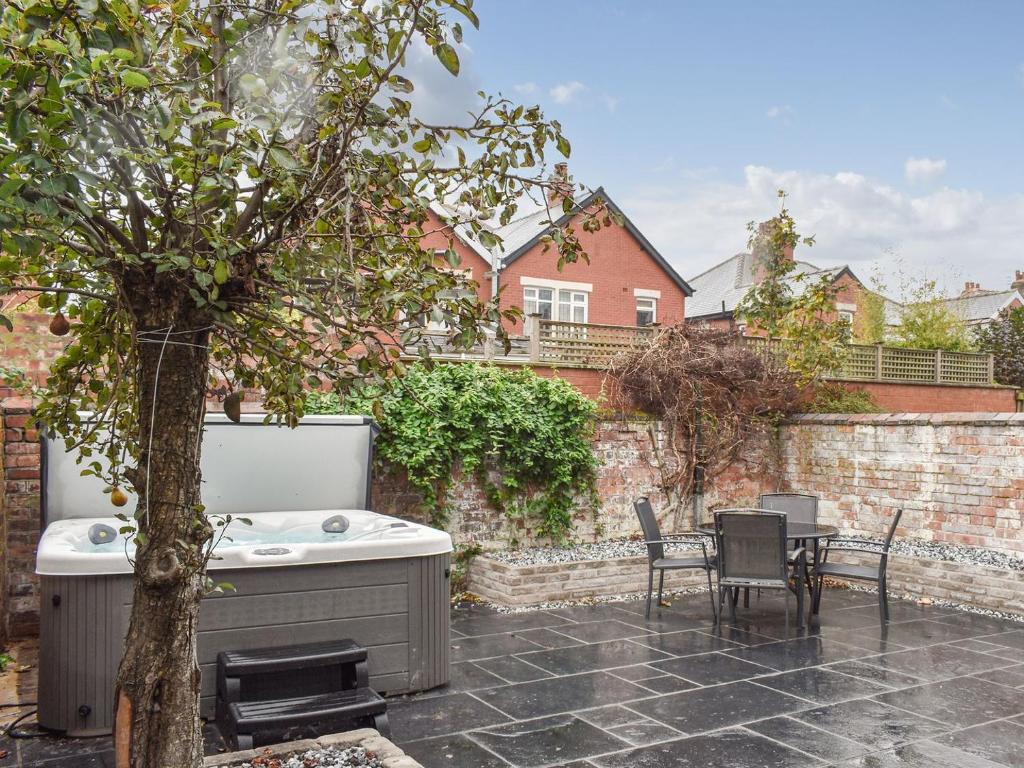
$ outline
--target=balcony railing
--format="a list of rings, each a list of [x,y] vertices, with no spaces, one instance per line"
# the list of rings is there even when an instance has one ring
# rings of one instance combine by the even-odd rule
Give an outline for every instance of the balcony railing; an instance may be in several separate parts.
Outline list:
[[[564,322],[531,317],[528,323],[529,335],[511,337],[512,349],[506,354],[500,344],[491,339],[468,350],[454,347],[447,342],[442,334],[428,337],[427,343],[433,356],[441,359],[458,360],[476,359],[596,368],[605,368],[617,356],[634,348],[637,343],[657,332],[657,328]],[[955,352],[850,344],[841,368],[829,377],[838,380],[957,385],[990,385],[994,383],[994,363],[992,354]],[[757,337],[746,337],[743,342],[764,353],[781,353],[781,342]]]

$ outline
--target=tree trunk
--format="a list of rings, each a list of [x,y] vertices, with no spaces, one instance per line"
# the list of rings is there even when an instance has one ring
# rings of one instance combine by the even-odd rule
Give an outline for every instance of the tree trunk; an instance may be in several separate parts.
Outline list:
[[[191,768],[201,766],[203,751],[199,714],[200,674],[197,658],[197,632],[199,605],[205,590],[203,549],[210,536],[210,526],[200,509],[200,442],[208,371],[207,330],[195,330],[208,323],[185,295],[184,301],[160,301],[135,307],[139,410],[139,463],[128,475],[139,497],[136,525],[141,536],[137,543],[133,608],[117,683],[115,735],[118,768]],[[151,283],[146,294],[156,293]]]

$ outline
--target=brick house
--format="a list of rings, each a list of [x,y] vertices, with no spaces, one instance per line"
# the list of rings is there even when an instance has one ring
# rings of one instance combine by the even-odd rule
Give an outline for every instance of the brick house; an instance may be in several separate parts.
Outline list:
[[[602,188],[575,195],[573,211],[556,219],[553,226],[546,208],[528,213],[490,231],[502,240],[500,246],[488,251],[462,225],[452,223],[458,215],[437,204],[432,209],[434,228],[421,243],[440,250],[451,246],[461,257],[461,266],[477,284],[480,300],[487,300],[499,293],[501,309],[519,307],[528,315],[539,314],[542,318],[573,322],[627,326],[668,325],[683,321],[687,299],[694,291]],[[559,271],[555,247],[546,248],[541,239],[555,228],[578,222],[582,214],[601,203],[623,217],[624,225],[602,227],[598,232],[585,232],[578,225],[575,230],[589,261],[567,264]],[[562,211],[562,194],[572,194],[571,178],[564,163],[557,165],[554,179],[561,180],[563,192],[552,191],[552,211]],[[523,334],[524,322],[518,322],[508,328],[511,334]]]
[[[736,317],[736,308],[749,290],[764,279],[765,272],[760,255],[744,251],[689,279],[695,293],[688,306],[687,317],[689,321],[702,322],[715,327],[731,328],[738,325],[746,330],[740,319]],[[829,279],[836,287],[835,311],[837,316],[846,319],[856,333],[864,308],[864,297],[869,291],[847,265],[823,269],[809,262],[795,259],[793,249],[789,247],[786,256],[795,262],[796,268],[786,281],[795,296],[808,285],[822,278]]]

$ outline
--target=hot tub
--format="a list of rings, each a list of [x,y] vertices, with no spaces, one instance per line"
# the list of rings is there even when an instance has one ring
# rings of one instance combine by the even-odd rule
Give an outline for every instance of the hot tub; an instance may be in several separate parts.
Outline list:
[[[211,415],[203,440],[203,498],[208,514],[245,516],[252,525],[233,520],[210,565],[213,581],[231,583],[235,590],[207,597],[200,611],[199,638],[203,715],[213,714],[216,654],[220,651],[350,638],[368,648],[371,686],[382,693],[403,693],[431,688],[448,682],[448,612],[451,541],[446,532],[368,511],[373,425],[361,417],[313,417],[294,430],[262,424],[262,417],[246,417],[240,426]],[[81,478],[79,468],[58,441],[44,440],[44,531],[38,548],[37,569],[42,584],[38,721],[42,726],[78,736],[112,730],[113,689],[132,604],[131,545],[117,531],[123,524],[106,512],[111,509],[96,478]]]

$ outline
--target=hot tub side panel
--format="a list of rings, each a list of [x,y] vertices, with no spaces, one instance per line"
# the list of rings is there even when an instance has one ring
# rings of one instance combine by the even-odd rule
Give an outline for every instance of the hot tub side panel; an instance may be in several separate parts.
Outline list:
[[[448,682],[449,613],[448,554],[427,557],[301,566],[212,571],[213,581],[230,583],[236,589],[206,598],[200,613],[198,650],[202,681],[201,706],[203,715],[212,717],[214,708],[217,652],[228,649],[245,649],[349,638],[367,647],[371,687],[382,693],[402,693],[435,687]],[[46,727],[78,734],[109,731],[112,727],[113,687],[127,629],[132,597],[131,576],[43,577],[44,606],[42,613],[39,722]],[[91,708],[86,718],[77,713],[83,704]]]

